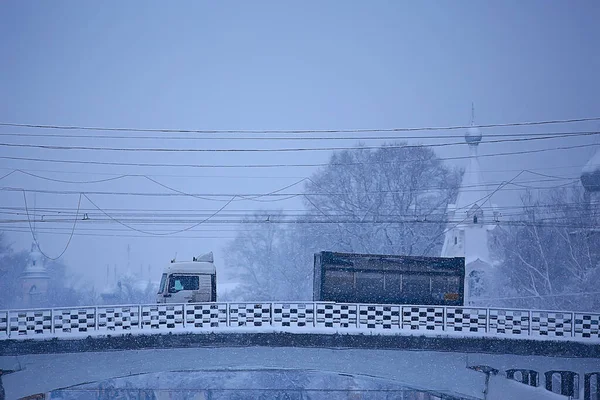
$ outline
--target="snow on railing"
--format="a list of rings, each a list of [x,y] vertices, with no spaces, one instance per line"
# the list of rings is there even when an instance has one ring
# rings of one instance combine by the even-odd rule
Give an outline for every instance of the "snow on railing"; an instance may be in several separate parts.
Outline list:
[[[402,334],[412,330],[421,333],[463,332],[466,336],[470,335],[519,338],[532,337],[551,337],[582,340],[600,340],[600,314],[593,313],[440,306],[349,304],[318,302],[234,302],[228,303],[197,303],[103,306],[14,310],[0,311],[0,339],[40,338],[91,335],[140,333],[147,334],[186,330],[218,331],[222,327],[232,332],[241,327],[265,327],[287,331],[291,329],[296,333],[320,332],[385,332]]]

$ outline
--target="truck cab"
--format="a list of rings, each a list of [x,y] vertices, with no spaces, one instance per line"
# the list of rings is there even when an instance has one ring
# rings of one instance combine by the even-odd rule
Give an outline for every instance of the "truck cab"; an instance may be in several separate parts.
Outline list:
[[[200,257],[194,257],[192,261],[188,261],[178,262],[174,260],[165,268],[162,274],[157,297],[157,303],[185,303],[208,302],[216,302],[217,298],[216,293],[216,268],[213,261],[212,252]]]

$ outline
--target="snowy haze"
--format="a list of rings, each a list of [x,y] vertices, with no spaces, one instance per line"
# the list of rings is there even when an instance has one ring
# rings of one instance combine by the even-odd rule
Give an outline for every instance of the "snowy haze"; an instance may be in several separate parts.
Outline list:
[[[561,2],[536,1],[408,3],[404,2],[348,3],[311,1],[293,4],[273,1],[216,3],[204,2],[106,2],[101,5],[68,1],[55,3],[5,1],[0,7],[0,122],[114,127],[237,130],[378,128],[469,125],[471,102],[475,102],[476,123],[483,124],[593,117],[600,115],[600,53],[598,49],[600,5],[597,1]],[[0,177],[16,168],[57,180],[91,181],[131,174],[145,174],[163,184],[188,193],[225,194],[217,202],[187,197],[88,195],[101,209],[158,210],[188,210],[209,215],[223,206],[233,193],[256,194],[278,190],[314,173],[317,167],[243,168],[144,167],[55,163],[0,158]],[[129,259],[131,270],[158,280],[159,270],[173,257],[183,260],[213,250],[218,268],[224,268],[224,248],[240,228],[234,224],[205,224],[180,235],[157,237],[135,232],[115,223],[99,226],[105,236],[86,236],[82,220],[63,258],[73,273],[93,281],[99,290],[105,285],[106,266],[117,264],[123,273]],[[331,151],[314,151],[279,153],[160,153],[59,150],[0,146],[0,156],[11,157],[136,163],[237,165],[252,164],[315,164],[328,162]],[[54,131],[0,127],[0,133],[54,133],[128,137],[123,139],[54,138],[2,136],[0,142],[103,147],[230,148],[335,147],[357,145],[359,139],[283,141],[267,140],[139,140],[132,132]],[[591,147],[480,159],[483,178],[495,184],[513,178],[522,168],[576,179],[595,149]],[[171,193],[140,176],[90,184],[74,184],[54,182],[16,173],[0,181],[0,186],[39,190]],[[479,155],[597,143],[594,136],[515,143],[485,144],[487,133],[587,131],[599,129],[597,122],[539,127],[484,129]],[[226,207],[227,213],[280,208],[291,213],[304,207],[300,197],[278,202],[235,201]],[[39,233],[42,250],[51,257],[60,254],[67,242],[71,222],[60,224],[62,235]],[[61,207],[71,212],[77,209],[78,195],[37,194],[36,207]],[[31,236],[27,223],[12,224],[6,235],[16,250],[30,248]],[[3,207],[24,207],[23,193],[3,191],[0,202]],[[466,144],[434,148],[439,157],[467,156]],[[494,201],[501,205],[517,204],[518,192],[513,189],[498,193]],[[184,229],[188,224],[135,226],[150,231]],[[462,142],[462,139],[409,139],[410,143]],[[98,213],[85,197],[81,208]],[[304,187],[301,183],[285,191],[298,194]],[[449,165],[465,166],[466,160],[447,161]],[[518,179],[531,183],[536,177],[524,175]],[[441,135],[457,135],[463,131],[440,131]],[[28,206],[33,207],[33,194],[28,194]],[[185,138],[190,134],[163,134]],[[369,139],[368,145],[383,144]]]

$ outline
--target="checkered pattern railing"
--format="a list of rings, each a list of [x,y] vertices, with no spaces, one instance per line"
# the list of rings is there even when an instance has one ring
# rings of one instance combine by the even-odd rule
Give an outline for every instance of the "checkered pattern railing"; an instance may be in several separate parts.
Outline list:
[[[8,315],[9,315],[8,311],[0,311],[0,339],[4,339],[8,337],[9,333],[8,322]]]
[[[61,337],[78,335],[83,336],[108,334],[151,333],[203,330],[236,329],[241,328],[292,329],[296,332],[320,332],[331,329],[331,333],[349,330],[369,332],[386,331],[391,332],[414,331],[431,332],[436,335],[442,332],[449,332],[519,338],[546,336],[557,338],[600,341],[600,314],[593,313],[439,306],[363,304],[347,304],[320,302],[246,302],[242,303],[205,303],[130,305],[20,310],[0,310],[0,339]]]

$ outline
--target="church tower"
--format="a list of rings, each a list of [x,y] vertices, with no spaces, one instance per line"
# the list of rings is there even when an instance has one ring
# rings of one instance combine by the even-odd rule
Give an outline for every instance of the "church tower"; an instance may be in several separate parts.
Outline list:
[[[43,257],[38,247],[38,244],[34,241],[32,244],[30,255],[30,259],[26,267],[21,276],[22,291],[21,292],[23,306],[27,308],[36,307],[42,307],[47,305],[47,297],[49,277],[43,261]]]
[[[472,304],[480,297],[487,297],[486,293],[491,289],[493,270],[495,264],[490,246],[492,232],[496,227],[497,216],[495,212],[495,206],[491,204],[491,199],[481,175],[481,170],[478,157],[478,147],[482,139],[482,132],[475,126],[474,117],[474,108],[472,108],[471,127],[469,127],[465,135],[465,140],[469,150],[469,158],[455,204],[449,204],[447,213],[449,224],[446,232],[441,257],[465,257],[466,276],[465,289],[465,305]]]
[[[584,199],[588,223],[593,226],[597,226],[600,221],[598,215],[600,200],[600,148],[598,148],[594,154],[584,167],[579,178],[584,189]],[[600,265],[600,229],[577,229],[570,234],[582,242],[587,241],[587,245],[590,250],[590,259],[593,265]]]

